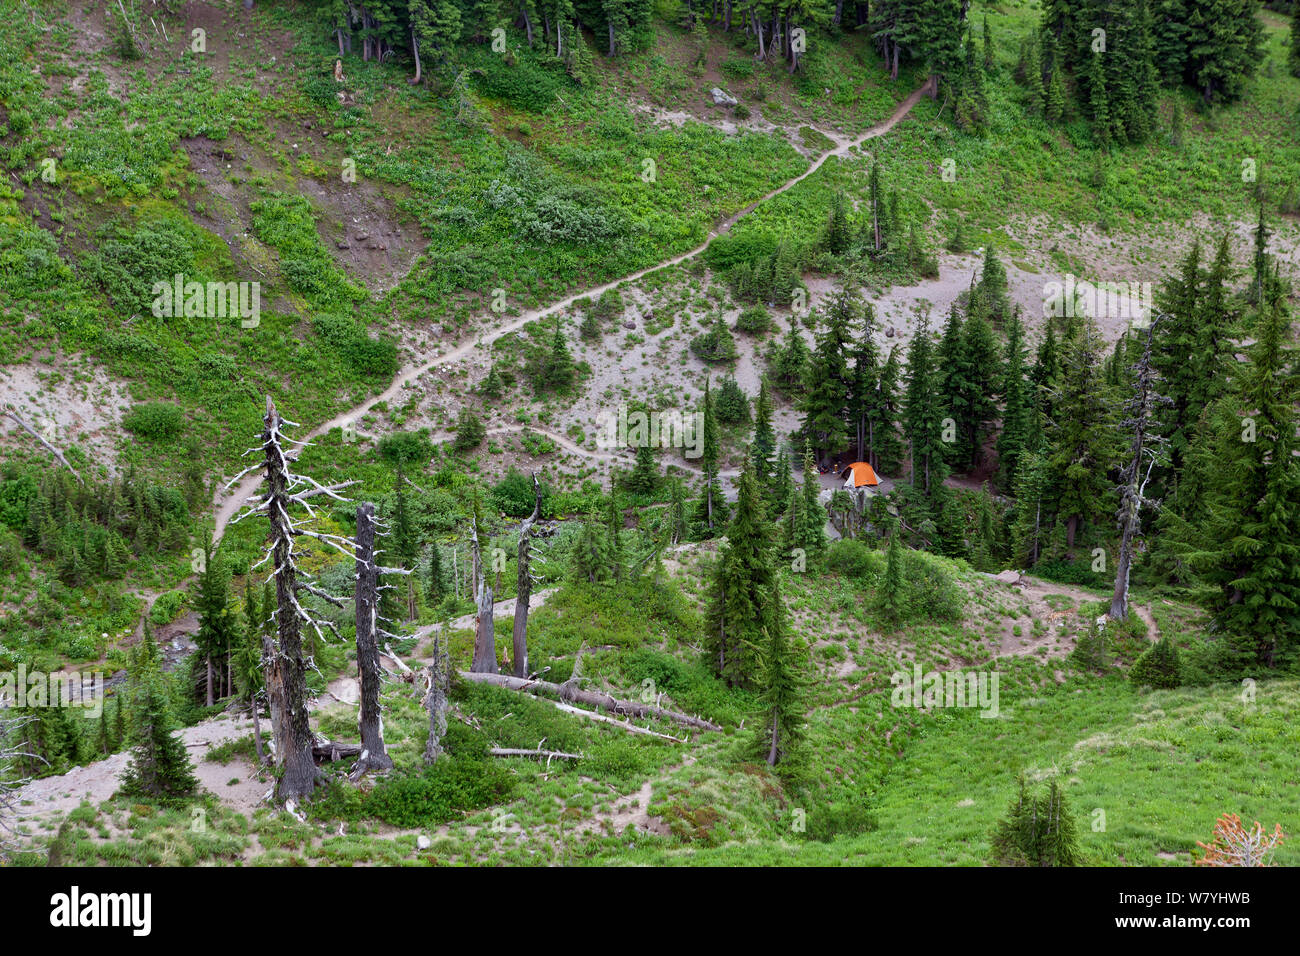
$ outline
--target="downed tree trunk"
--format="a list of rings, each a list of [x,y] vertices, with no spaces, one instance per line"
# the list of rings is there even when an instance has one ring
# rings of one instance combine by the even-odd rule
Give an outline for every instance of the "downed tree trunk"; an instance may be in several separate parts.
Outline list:
[[[494,748],[489,749],[491,756],[506,757],[544,757],[548,760],[553,759],[583,759],[585,755],[559,751],[504,748]]]
[[[684,739],[671,736],[637,726],[627,721],[618,720],[610,716],[576,707],[561,701],[544,700],[562,711],[587,719],[616,726],[633,733],[650,736],[677,743],[686,743]]]
[[[325,740],[314,743],[312,747],[313,758],[318,762],[335,762],[343,759],[360,757],[366,750],[362,745]]]
[[[604,710],[633,717],[666,719],[685,726],[705,730],[721,731],[720,726],[701,718],[634,701],[618,699],[606,694],[577,689],[568,684],[562,685],[539,680],[522,679],[507,675],[474,673],[462,671],[460,676],[467,680],[503,687],[508,689],[588,704]]]
[[[526,632],[532,581],[530,573],[530,541],[533,527],[540,516],[541,494],[537,475],[533,473],[532,478],[535,497],[535,508],[531,515],[521,524],[517,557],[517,594],[514,612],[512,639],[513,672],[515,677],[524,678],[528,673]]]
[[[67,460],[62,452],[48,441],[18,415],[16,410],[10,405],[6,405],[5,410],[9,417],[53,454],[58,461],[68,469],[79,482],[83,481],[80,475]]]

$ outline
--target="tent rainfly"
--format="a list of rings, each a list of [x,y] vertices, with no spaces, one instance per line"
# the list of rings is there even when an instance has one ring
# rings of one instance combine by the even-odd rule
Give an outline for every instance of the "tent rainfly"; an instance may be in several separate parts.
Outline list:
[[[879,483],[878,477],[869,463],[863,462],[854,462],[840,472],[840,477],[845,479],[843,487],[848,490],[854,490],[865,487],[875,488]]]

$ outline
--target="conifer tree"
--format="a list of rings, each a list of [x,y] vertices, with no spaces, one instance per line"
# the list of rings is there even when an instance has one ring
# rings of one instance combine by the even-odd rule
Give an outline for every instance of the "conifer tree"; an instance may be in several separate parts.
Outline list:
[[[805,443],[801,496],[801,509],[804,522],[804,533],[798,544],[805,552],[807,561],[811,566],[819,561],[826,547],[825,528],[826,514],[820,500],[821,484],[811,446]]]
[[[879,381],[878,398],[873,415],[872,434],[876,458],[871,464],[878,473],[889,474],[899,474],[904,458],[904,447],[898,424],[901,416],[899,390],[901,375],[899,356],[899,348],[893,348],[882,367]]]
[[[773,475],[773,456],[776,451],[776,437],[772,422],[774,410],[768,392],[767,380],[764,376],[760,381],[760,389],[755,404],[755,414],[753,436],[751,444],[751,459],[756,480],[765,493],[771,483]]]
[[[778,349],[770,368],[770,376],[776,388],[786,394],[794,393],[802,388],[809,359],[809,350],[795,319],[792,315],[788,333],[784,345]]]
[[[712,537],[720,524],[726,521],[726,503],[718,478],[718,464],[720,452],[720,446],[710,382],[706,379],[702,413],[702,443],[701,466],[703,474],[703,497],[697,509],[697,519],[706,531],[705,537]]]
[[[1293,8],[1290,29],[1290,47],[1288,59],[1290,70],[1293,76],[1300,77],[1300,4],[1293,1]]]
[[[1002,427],[996,445],[999,463],[999,487],[1009,490],[1015,487],[1017,467],[1029,441],[1029,432],[1031,425],[1031,408],[1026,375],[1026,357],[1023,328],[1017,309],[1008,320],[1003,380],[1001,390],[1003,397]]]
[[[1093,53],[1089,61],[1088,83],[1089,97],[1089,111],[1091,115],[1094,133],[1099,143],[1104,147],[1110,146],[1112,133],[1108,93],[1106,86],[1105,72],[1101,53]]]
[[[435,607],[444,599],[446,592],[445,575],[440,546],[435,542],[430,544],[427,550],[426,568],[424,578],[424,593],[426,604],[430,607]]]
[[[771,505],[769,515],[774,520],[783,515],[790,506],[795,490],[790,457],[782,448],[778,454],[774,478],[771,488],[769,499]]]
[[[906,604],[901,537],[901,528],[896,520],[890,528],[885,570],[881,578],[876,597],[877,605],[880,611],[891,624],[896,625],[903,619]]]
[[[1055,512],[1064,520],[1066,527],[1066,549],[1073,551],[1080,528],[1095,528],[1101,516],[1111,511],[1112,484],[1108,477],[1114,450],[1114,425],[1110,397],[1101,376],[1100,335],[1091,318],[1085,317],[1072,325],[1063,346],[1061,383],[1054,404],[1054,419],[1048,423],[1051,440],[1050,461],[1057,498]]]
[[[1234,376],[1229,394],[1220,402],[1215,415],[1216,437],[1215,453],[1200,464],[1213,470],[1202,483],[1204,517],[1199,526],[1182,531],[1188,563],[1206,583],[1205,599],[1223,631],[1249,640],[1258,662],[1270,667],[1295,649],[1300,638],[1300,461],[1293,452],[1298,448],[1296,403],[1300,398],[1300,385],[1288,344],[1291,323],[1279,294],[1261,310],[1247,366]]]
[[[862,309],[861,297],[847,289],[841,289],[832,299],[827,309],[805,381],[805,395],[799,406],[804,415],[804,421],[798,437],[809,442],[820,457],[836,453],[847,444],[846,410],[850,389],[846,349],[851,329],[858,324]]]
[[[907,381],[902,430],[910,448],[911,468],[911,483],[920,489],[927,499],[946,477],[945,450],[942,439],[944,411],[937,371],[934,366],[934,347],[931,341],[927,318],[923,318],[910,345],[907,367]]]
[[[414,527],[410,514],[405,481],[403,461],[399,458],[396,465],[392,516],[388,540],[399,567],[409,569],[413,567],[416,560],[418,544]]]
[[[610,554],[608,530],[594,514],[588,516],[583,523],[580,535],[574,546],[572,557],[573,562],[572,566],[575,577],[579,580],[595,583],[605,580],[610,574]]]
[[[175,798],[191,795],[198,787],[184,743],[174,734],[178,726],[171,712],[161,672],[158,652],[150,630],[146,623],[145,636],[132,663],[130,678],[132,756],[122,777],[122,791],[129,795]]]
[[[236,614],[230,607],[230,571],[222,556],[209,539],[203,572],[198,583],[198,593],[194,601],[199,621],[199,627],[195,639],[199,660],[204,665],[203,680],[205,688],[206,706],[213,706],[217,698],[224,695],[227,684],[227,664],[229,655],[238,642],[238,630]]]
[[[801,673],[803,669],[798,647],[792,642],[780,593],[779,576],[773,576],[770,593],[765,596],[771,607],[762,637],[760,692],[763,718],[758,730],[755,749],[772,768],[789,761],[792,753],[803,739],[804,710]]]
[[[747,464],[740,477],[735,513],[713,570],[707,601],[703,644],[706,662],[713,672],[732,686],[755,686],[761,678],[759,653],[764,643],[782,623],[780,603],[772,600],[777,581],[773,530],[766,518],[758,487]]]

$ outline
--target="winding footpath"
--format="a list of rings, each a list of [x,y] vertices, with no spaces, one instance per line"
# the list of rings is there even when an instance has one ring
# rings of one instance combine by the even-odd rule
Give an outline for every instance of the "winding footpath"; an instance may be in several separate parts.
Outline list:
[[[594,298],[627,282],[634,282],[659,270],[672,267],[701,255],[712,243],[760,205],[786,192],[815,173],[832,157],[842,157],[866,141],[884,135],[909,114],[922,97],[933,90],[932,80],[928,80],[903,101],[889,118],[853,139],[843,141],[817,158],[806,170],[724,220],[710,231],[702,244],[686,252],[616,280],[578,292],[544,307],[525,311],[513,320],[420,364],[404,368],[384,391],[335,416],[295,440],[309,441],[356,421],[379,403],[392,401],[405,387],[436,368],[456,362],[470,355],[475,349],[487,346],[503,336],[519,330],[529,323],[562,311],[583,298]],[[215,516],[214,543],[219,542],[227,526],[244,507],[262,482],[262,476],[255,470],[240,481],[229,494],[223,496],[220,488],[214,501]]]

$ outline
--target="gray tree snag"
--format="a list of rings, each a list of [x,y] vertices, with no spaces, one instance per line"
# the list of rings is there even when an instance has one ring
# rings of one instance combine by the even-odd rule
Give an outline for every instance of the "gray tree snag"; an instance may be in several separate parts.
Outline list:
[[[447,721],[449,670],[446,656],[440,636],[435,633],[432,650],[432,660],[426,671],[426,692],[424,701],[429,717],[429,731],[423,756],[425,763],[434,763],[443,752],[442,741],[446,733]]]
[[[631,700],[619,699],[604,693],[581,690],[569,683],[561,684],[538,680],[527,680],[507,675],[461,672],[461,677],[472,682],[488,684],[516,691],[586,704],[614,713],[631,717],[665,719],[687,727],[703,730],[722,730],[719,725],[699,717],[665,709],[658,706]]]
[[[376,521],[374,504],[368,502],[358,506],[355,544],[356,558],[356,577],[355,598],[357,662],[360,686],[359,727],[363,757],[354,773],[360,773],[372,769],[391,769],[394,763],[387,754],[383,736],[381,710],[379,698],[383,671],[380,663],[377,639],[378,622],[379,568],[375,560]]]
[[[4,710],[0,710],[0,861],[5,860],[8,846],[5,835],[14,832],[9,819],[18,817],[19,795],[20,788],[28,781],[25,777],[15,778],[14,766],[21,758],[41,759],[23,749],[23,736],[18,733],[25,725],[36,722],[37,718],[30,716],[10,717]]]
[[[249,500],[255,502],[235,519],[235,523],[251,515],[264,515],[270,524],[269,545],[265,555],[251,570],[271,561],[276,596],[275,619],[277,640],[264,640],[265,683],[272,717],[275,758],[280,775],[275,794],[280,802],[302,799],[312,793],[318,774],[313,754],[314,737],[311,731],[306,690],[306,663],[300,629],[305,622],[323,641],[322,626],[339,636],[333,623],[314,616],[305,609],[298,598],[303,592],[340,607],[345,602],[316,588],[294,561],[302,553],[294,548],[297,539],[307,537],[334,548],[349,557],[354,557],[350,541],[339,536],[305,529],[289,514],[294,507],[302,507],[311,518],[317,515],[307,500],[310,488],[339,501],[346,500],[308,477],[293,473],[290,466],[296,457],[286,451],[285,444],[306,445],[283,434],[283,427],[297,425],[281,417],[271,398],[267,396],[261,447],[263,461],[239,473],[226,487],[234,485],[247,473],[261,467],[265,473],[265,492]]]
[[[1165,439],[1151,433],[1156,405],[1168,403],[1166,398],[1156,393],[1154,387],[1159,375],[1151,364],[1153,331],[1162,316],[1154,316],[1147,326],[1142,356],[1132,368],[1134,376],[1134,394],[1125,407],[1130,416],[1121,423],[1132,429],[1131,454],[1121,473],[1120,500],[1116,521],[1121,535],[1116,567],[1115,583],[1108,616],[1120,622],[1127,617],[1130,574],[1134,550],[1134,540],[1140,531],[1140,510],[1145,503],[1158,508],[1158,502],[1149,501],[1143,494],[1157,460],[1157,448]],[[1142,470],[1143,458],[1149,459],[1144,476]]]
[[[517,558],[517,593],[514,614],[512,641],[513,672],[516,677],[523,678],[528,676],[527,644],[526,633],[532,582],[530,571],[530,551],[532,531],[541,511],[541,493],[537,475],[532,473],[535,498],[534,512],[521,524]]]
[[[476,611],[476,631],[474,655],[471,670],[477,673],[497,673],[493,608],[493,591],[481,553],[476,516],[471,516],[471,534]]]

